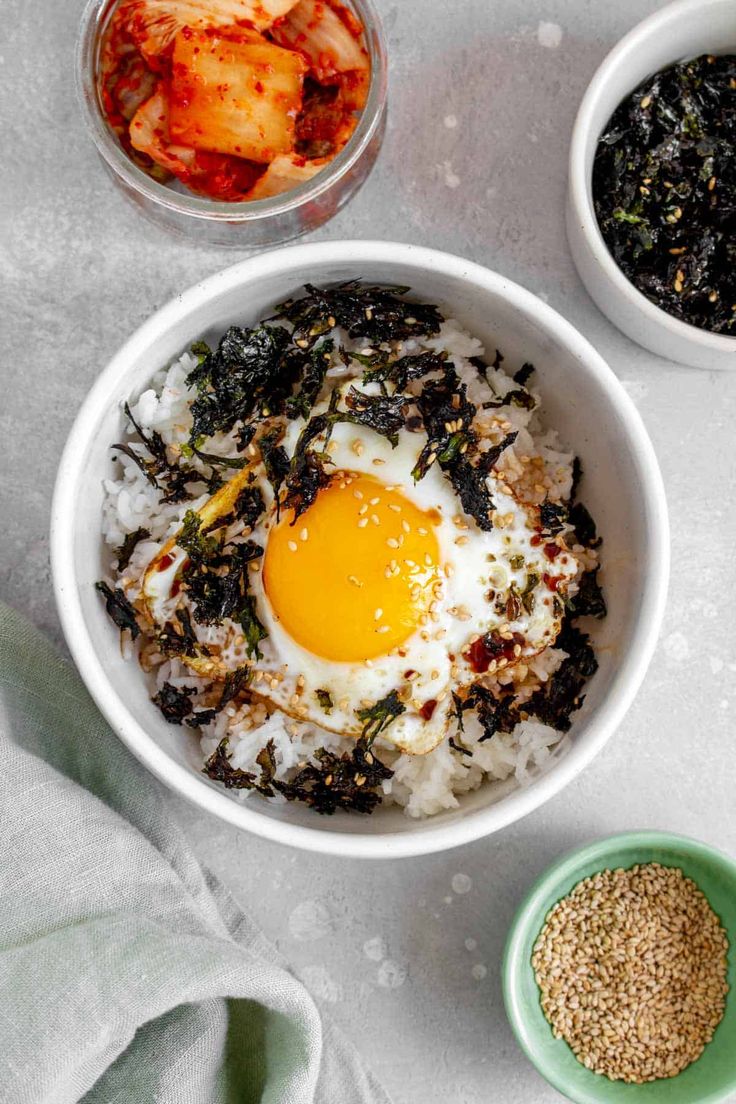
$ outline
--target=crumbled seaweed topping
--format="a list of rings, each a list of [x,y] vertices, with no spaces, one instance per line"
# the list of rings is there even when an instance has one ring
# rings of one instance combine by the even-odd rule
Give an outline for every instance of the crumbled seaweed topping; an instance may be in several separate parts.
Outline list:
[[[204,485],[212,494],[221,484],[221,479],[215,472],[208,476],[181,462],[169,462],[166,444],[159,433],[155,431],[145,433],[134,417],[127,402],[124,407],[125,413],[149,455],[148,458],[140,454],[127,443],[118,443],[111,446],[112,450],[124,454],[133,460],[146,477],[150,484],[160,491],[164,502],[179,503],[193,496],[189,486]]]
[[[513,375],[513,379],[520,387],[524,388],[535,370],[534,365],[526,361]]]
[[[343,327],[351,338],[364,338],[374,344],[437,333],[443,320],[442,316],[436,307],[429,304],[410,302],[401,297],[410,289],[403,287],[390,288],[364,285],[355,279],[335,287],[321,289],[309,284],[305,285],[305,296],[289,300],[278,307],[275,318],[288,321],[294,328],[294,340],[298,347],[309,348],[323,335],[337,326]]]
[[[229,742],[227,736],[221,740],[216,749],[207,760],[202,771],[212,780],[220,783],[228,789],[253,789],[256,781],[256,775],[232,766],[228,753]]]
[[[554,535],[562,531],[567,520],[568,512],[566,507],[561,504],[555,503],[547,500],[540,505],[540,523],[544,532]]]
[[[176,687],[165,681],[162,688],[152,699],[153,703],[157,706],[168,723],[172,724],[181,725],[186,717],[192,713],[193,707],[191,699],[197,692],[196,688],[188,687]]]
[[[371,358],[352,352],[347,356],[363,364],[366,369],[363,375],[363,382],[367,384],[372,382],[391,383],[394,387],[395,392],[403,392],[410,382],[435,372],[439,372],[443,370],[446,357],[445,353],[426,352],[393,359],[386,353],[376,353]]]
[[[579,588],[576,594],[568,599],[567,607],[573,617],[590,616],[601,619],[607,615],[607,608],[604,596],[598,578],[599,569],[597,566],[594,570],[584,573],[579,582]]]
[[[317,689],[315,692],[319,705],[325,713],[329,715],[334,705],[332,696],[328,690],[324,689]]]
[[[121,631],[128,630],[134,640],[141,632],[137,622],[135,611],[122,589],[118,588],[111,588],[105,581],[100,581],[95,584],[96,589],[103,595],[107,613],[114,623]]]
[[[381,801],[380,784],[393,776],[393,772],[381,762],[369,748],[365,741],[361,740],[356,745],[352,752],[338,755],[323,748],[317,750],[314,755],[316,762],[306,764],[289,783],[274,780],[273,786],[290,801],[299,800],[322,815],[331,815],[338,809],[366,814],[370,814]]]
[[[573,527],[580,544],[592,548],[598,547],[601,542],[598,536],[595,522],[586,507],[581,502],[575,502],[568,511],[568,521]]]
[[[399,393],[392,396],[382,395],[367,395],[351,387],[344,399],[350,413],[341,417],[341,420],[349,421],[366,427],[387,438],[394,448],[398,444],[399,432],[404,426],[408,399]]]
[[[541,689],[537,690],[523,706],[523,711],[560,732],[567,732],[571,726],[571,714],[582,705],[584,698],[581,692],[585,683],[597,670],[598,664],[588,636],[572,624],[568,616],[554,646],[569,653],[557,671]]]
[[[291,337],[284,328],[262,325],[252,329],[231,326],[219,342],[217,349],[204,356],[187,378],[187,385],[197,387],[198,394],[191,406],[192,424],[190,443],[194,445],[200,437],[209,437],[218,432],[230,432],[238,422],[247,422],[253,417],[264,417],[281,411],[293,381],[284,379],[284,356]]]
[[[369,748],[373,742],[397,717],[405,712],[405,705],[399,700],[398,691],[394,690],[371,706],[356,710],[356,715],[363,724],[361,738]]]
[[[138,543],[142,540],[149,539],[151,535],[150,530],[140,527],[133,532],[127,534],[122,544],[116,551],[117,563],[117,569],[120,574],[128,567],[132,555]]]
[[[652,302],[683,322],[717,333],[736,335],[736,54],[716,56],[706,55],[675,64],[646,79],[616,109],[599,140],[593,168],[593,197],[598,222],[609,250],[626,277]]]

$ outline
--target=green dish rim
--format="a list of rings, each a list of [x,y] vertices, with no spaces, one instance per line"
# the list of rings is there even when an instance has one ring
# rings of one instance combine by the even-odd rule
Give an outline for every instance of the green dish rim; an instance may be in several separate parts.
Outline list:
[[[588,875],[579,872],[583,865],[600,862],[600,869],[606,869],[606,858],[621,849],[654,848],[679,851],[694,858],[716,863],[733,882],[736,890],[736,862],[719,850],[692,838],[664,831],[643,830],[626,832],[602,838],[567,852],[546,869],[533,884],[515,913],[506,940],[501,967],[503,999],[507,1018],[520,1048],[545,1080],[575,1104],[589,1104],[596,1098],[589,1094],[580,1095],[558,1071],[554,1064],[541,1057],[529,1041],[523,1012],[515,998],[515,987],[511,980],[523,969],[531,970],[531,963],[519,960],[532,916],[542,908],[547,897],[573,878],[573,884]],[[728,1098],[736,1089],[736,1058],[733,1074],[728,1083],[716,1090],[693,1098],[692,1104],[718,1104]],[[736,938],[729,932],[730,949],[736,952]],[[632,1087],[604,1079],[606,1086],[620,1085],[622,1089]],[[570,890],[561,888],[558,900]],[[638,861],[634,858],[630,866]]]

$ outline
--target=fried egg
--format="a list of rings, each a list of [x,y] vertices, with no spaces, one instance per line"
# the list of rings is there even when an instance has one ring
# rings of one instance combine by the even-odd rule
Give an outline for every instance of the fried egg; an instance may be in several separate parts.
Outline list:
[[[266,632],[257,658],[248,657],[242,632],[234,623],[210,672],[219,666],[219,674],[248,662],[253,666],[252,692],[288,714],[343,735],[360,736],[371,710],[395,691],[405,708],[381,735],[407,754],[426,754],[446,737],[455,693],[463,694],[478,678],[520,665],[554,641],[560,629],[562,605],[559,597],[578,573],[578,563],[561,538],[541,538],[538,508],[518,502],[500,474],[490,472],[495,521],[491,531],[481,531],[471,517],[463,513],[453,487],[437,463],[416,483],[411,475],[427,437],[403,428],[396,445],[365,427],[338,422],[327,447],[332,464],[330,481],[300,516],[278,507],[260,462],[222,489],[220,506],[205,505],[208,521],[223,515],[245,478],[256,481],[267,508],[249,536],[265,549],[261,563],[254,563],[248,579],[258,617]],[[187,556],[172,541],[147,573],[144,590],[154,620],[166,619],[176,601],[174,582]],[[286,425],[283,444],[291,456],[304,423],[300,418]],[[312,415],[327,409],[325,403],[315,405]]]

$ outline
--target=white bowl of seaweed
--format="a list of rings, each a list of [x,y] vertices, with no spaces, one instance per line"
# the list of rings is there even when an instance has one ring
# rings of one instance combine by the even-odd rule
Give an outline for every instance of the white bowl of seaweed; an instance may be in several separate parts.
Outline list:
[[[643,21],[618,43],[598,69],[583,98],[574,127],[570,154],[567,222],[568,242],[581,279],[603,313],[631,339],[668,360],[705,369],[736,369],[736,268],[734,264],[736,213],[736,25],[732,0],[679,0]]]

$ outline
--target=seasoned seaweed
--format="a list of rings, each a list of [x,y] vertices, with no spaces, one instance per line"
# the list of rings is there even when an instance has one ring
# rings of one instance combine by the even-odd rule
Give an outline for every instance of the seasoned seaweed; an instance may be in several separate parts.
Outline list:
[[[261,657],[259,642],[267,636],[267,632],[257,616],[255,609],[255,601],[252,595],[245,594],[242,599],[236,617],[241,627],[245,639],[247,654],[250,658],[257,659]]]
[[[105,599],[106,611],[115,624],[121,631],[129,630],[134,640],[141,632],[137,622],[135,611],[122,589],[118,588],[111,588],[105,581],[100,581],[95,584],[96,589],[102,594]]]
[[[597,533],[595,522],[586,507],[581,502],[575,502],[568,512],[568,521],[573,527],[578,540],[582,545],[593,548],[598,547],[601,541]]]
[[[126,455],[135,462],[152,486],[162,492],[163,501],[177,503],[193,497],[189,489],[190,485],[203,484],[213,493],[221,483],[220,477],[215,474],[208,476],[185,464],[169,462],[165,441],[157,431],[145,433],[132,414],[129,404],[124,405],[125,413],[145,447],[150,458],[141,455],[127,443],[118,443],[111,446],[112,450]]]
[[[289,361],[284,356],[291,339],[284,328],[261,325],[253,329],[230,327],[220,341],[216,350],[204,356],[187,378],[187,383],[196,387],[199,393],[191,406],[193,423],[189,443],[193,445],[201,438],[210,437],[217,432],[230,432],[236,423],[281,412],[296,375],[296,366],[290,365],[295,376],[289,379]]]
[[[197,692],[196,688],[188,687],[177,688],[168,682],[164,682],[162,688],[152,699],[153,703],[157,706],[168,723],[181,725],[186,717],[192,713],[193,707],[191,699]]]
[[[405,423],[405,414],[409,399],[399,394],[391,396],[381,395],[366,395],[351,387],[345,398],[349,413],[340,413],[340,421],[347,421],[364,426],[387,438],[394,448],[398,444],[399,434]]]
[[[120,574],[126,569],[137,544],[142,540],[150,538],[151,534],[149,530],[140,526],[137,530],[126,535],[122,545],[116,550],[117,564],[117,569]]]
[[[357,360],[367,368],[363,376],[363,383],[378,382],[382,383],[391,382],[394,386],[396,392],[403,392],[409,382],[444,369],[447,354],[426,352],[413,355],[407,355],[391,361],[387,355],[375,354],[374,358],[364,357],[354,353],[348,353],[349,357]]]
[[[323,385],[334,347],[333,339],[328,339],[311,349],[309,354],[303,358],[303,368],[300,376],[301,384],[298,392],[286,400],[285,408],[288,418],[294,418],[301,417],[307,419]]]
[[[534,365],[526,361],[518,371],[513,374],[512,378],[520,387],[524,388],[535,370]]]
[[[544,532],[554,535],[562,531],[567,520],[568,514],[567,508],[561,504],[551,502],[547,500],[540,505],[540,522]]]
[[[329,691],[325,689],[317,689],[315,692],[319,705],[325,713],[329,715],[334,705],[332,697]]]
[[[599,140],[593,168],[593,192],[596,215],[607,246],[626,277],[650,300],[681,321],[712,332],[736,335],[736,55],[704,55],[666,68],[645,81],[618,106]]]
[[[253,789],[257,778],[254,774],[232,766],[227,753],[229,742],[227,736],[221,740],[216,749],[204,765],[203,772],[212,780],[220,783],[229,789]]]
[[[361,739],[368,749],[373,742],[397,717],[405,712],[405,705],[399,700],[398,691],[394,690],[371,706],[356,710],[356,715],[363,724]]]
[[[600,619],[604,618],[607,613],[606,602],[598,578],[599,567],[587,572],[580,579],[578,592],[568,600],[567,607],[573,617],[590,616]]]
[[[535,716],[542,722],[561,732],[567,732],[571,726],[571,714],[581,706],[584,699],[581,692],[585,683],[597,670],[598,664],[588,636],[572,624],[569,617],[565,622],[554,646],[567,652],[568,656],[543,688],[535,692],[522,708],[525,713]]]
[[[305,285],[305,296],[280,304],[275,318],[287,320],[294,326],[293,338],[298,347],[309,348],[323,335],[338,325],[346,330],[351,338],[364,338],[375,344],[438,332],[443,318],[435,306],[428,304],[412,303],[400,297],[410,289],[403,287],[390,288],[363,285],[356,279],[332,288],[320,289],[309,284]]]
[[[352,752],[339,755],[322,748],[315,752],[316,763],[309,763],[299,771],[291,782],[274,781],[272,786],[290,801],[301,801],[322,815],[331,815],[338,809],[370,814],[381,801],[381,793],[376,791],[382,781],[392,778],[393,772],[378,759],[365,741],[360,740]]]

